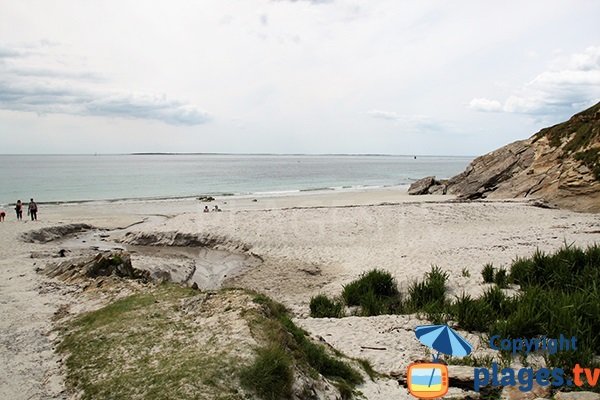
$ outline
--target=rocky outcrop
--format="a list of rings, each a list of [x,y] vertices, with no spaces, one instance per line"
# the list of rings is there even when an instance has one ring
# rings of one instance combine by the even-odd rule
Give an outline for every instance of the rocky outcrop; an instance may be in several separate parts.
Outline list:
[[[447,186],[447,181],[440,181],[436,180],[434,176],[430,176],[423,178],[416,181],[409,187],[408,192],[409,195],[437,194],[446,194]]]
[[[52,263],[47,265],[41,272],[50,277],[55,277],[66,282],[79,282],[86,279],[93,279],[99,277],[113,276],[118,277],[146,281],[150,281],[150,272],[137,269],[132,266],[129,254],[121,252],[114,252],[112,253],[98,253],[96,256],[75,258],[58,263]]]
[[[594,106],[574,116],[566,122],[542,130],[528,139],[515,142],[475,159],[465,171],[449,180],[446,187],[447,193],[456,195],[463,199],[496,198],[531,198],[542,199],[550,204],[579,211],[600,212],[600,102]]]

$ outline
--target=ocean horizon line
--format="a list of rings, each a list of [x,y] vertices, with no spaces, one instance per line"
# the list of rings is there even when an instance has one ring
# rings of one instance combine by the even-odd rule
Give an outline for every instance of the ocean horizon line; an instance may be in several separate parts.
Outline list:
[[[319,157],[336,156],[352,156],[375,157],[446,157],[458,158],[477,157],[474,155],[459,155],[437,154],[409,154],[375,153],[242,153],[220,152],[128,152],[126,153],[0,153],[0,156],[137,156],[154,155],[159,156],[164,155],[179,156],[177,155],[188,156],[192,155],[225,156],[315,156]]]

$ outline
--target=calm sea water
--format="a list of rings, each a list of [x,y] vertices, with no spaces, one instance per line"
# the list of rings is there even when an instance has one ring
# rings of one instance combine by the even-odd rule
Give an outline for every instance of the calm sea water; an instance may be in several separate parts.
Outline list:
[[[289,192],[328,188],[340,189],[350,187],[399,185],[408,184],[416,179],[430,175],[446,178],[461,172],[473,158],[467,157],[444,157],[422,156],[415,159],[411,156],[392,156],[230,155],[22,155],[0,155],[0,204],[14,203],[17,199],[26,200],[33,197],[40,202],[125,199],[137,198],[194,196],[204,194],[243,194],[273,192]]]

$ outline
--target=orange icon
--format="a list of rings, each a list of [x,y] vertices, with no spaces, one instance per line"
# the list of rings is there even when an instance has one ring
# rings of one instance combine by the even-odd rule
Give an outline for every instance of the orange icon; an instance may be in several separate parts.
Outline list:
[[[437,363],[413,363],[408,366],[407,375],[407,384],[409,392],[414,396],[421,399],[431,399],[444,396],[447,393],[449,385],[448,380],[448,369],[446,365]]]

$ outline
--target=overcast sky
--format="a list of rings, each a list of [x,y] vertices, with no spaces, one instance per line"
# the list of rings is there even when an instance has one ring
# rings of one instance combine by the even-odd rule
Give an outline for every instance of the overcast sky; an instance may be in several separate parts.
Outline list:
[[[600,1],[456,1],[344,0],[58,1],[0,0],[0,153],[255,152],[284,153],[362,153],[476,155],[530,135],[545,126],[558,122],[600,100]]]

